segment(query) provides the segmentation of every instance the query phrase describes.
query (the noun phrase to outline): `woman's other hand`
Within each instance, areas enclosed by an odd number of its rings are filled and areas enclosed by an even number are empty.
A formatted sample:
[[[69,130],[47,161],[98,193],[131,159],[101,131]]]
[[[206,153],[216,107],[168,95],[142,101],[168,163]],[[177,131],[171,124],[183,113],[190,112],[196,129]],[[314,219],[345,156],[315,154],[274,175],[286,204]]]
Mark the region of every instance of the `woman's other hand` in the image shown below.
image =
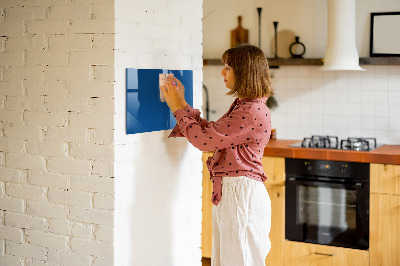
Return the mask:
[[[178,89],[178,94],[180,105],[184,108],[186,107],[187,103],[185,99],[185,88],[179,79],[178,79],[173,76],[169,76],[167,77],[171,82],[175,82],[176,86],[180,89]]]
[[[187,106],[181,103],[182,99],[180,93],[181,87],[179,87],[179,83],[182,84],[179,80],[175,79],[170,79],[169,76],[167,80],[164,85],[164,86],[160,87],[164,95],[167,104],[173,113],[177,110],[179,109],[183,109]],[[183,84],[182,86],[182,90],[184,90]]]

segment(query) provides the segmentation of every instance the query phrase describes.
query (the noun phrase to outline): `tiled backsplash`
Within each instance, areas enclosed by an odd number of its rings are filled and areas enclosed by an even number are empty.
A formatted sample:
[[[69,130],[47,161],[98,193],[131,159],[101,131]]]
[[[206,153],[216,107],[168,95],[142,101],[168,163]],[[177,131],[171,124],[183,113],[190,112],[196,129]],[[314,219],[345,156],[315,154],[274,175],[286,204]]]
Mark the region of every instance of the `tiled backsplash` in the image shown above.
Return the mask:
[[[283,139],[300,139],[307,136],[316,135],[336,135],[340,138],[355,137],[376,137],[379,144],[400,144],[400,66],[376,65],[364,65],[365,71],[340,71],[328,72],[320,71],[318,66],[282,66],[278,69],[270,69],[273,76],[273,86],[278,107],[272,111],[272,127],[277,129],[277,137]],[[219,74],[222,66],[205,66],[204,71],[204,83],[210,91],[210,109],[217,112],[210,115],[210,120],[216,120],[226,111],[233,99],[224,95],[227,90],[224,86],[222,78]]]

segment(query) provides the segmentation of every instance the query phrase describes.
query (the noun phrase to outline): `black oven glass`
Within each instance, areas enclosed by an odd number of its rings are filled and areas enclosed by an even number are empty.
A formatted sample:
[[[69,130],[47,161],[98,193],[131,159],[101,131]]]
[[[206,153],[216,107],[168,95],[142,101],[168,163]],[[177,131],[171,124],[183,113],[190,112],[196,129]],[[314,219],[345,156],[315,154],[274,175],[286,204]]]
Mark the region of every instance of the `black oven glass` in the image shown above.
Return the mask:
[[[290,240],[320,244],[368,250],[369,234],[369,164],[364,164],[341,162],[332,162],[312,160],[292,159],[287,159],[286,166],[286,207],[285,231],[286,239]]]

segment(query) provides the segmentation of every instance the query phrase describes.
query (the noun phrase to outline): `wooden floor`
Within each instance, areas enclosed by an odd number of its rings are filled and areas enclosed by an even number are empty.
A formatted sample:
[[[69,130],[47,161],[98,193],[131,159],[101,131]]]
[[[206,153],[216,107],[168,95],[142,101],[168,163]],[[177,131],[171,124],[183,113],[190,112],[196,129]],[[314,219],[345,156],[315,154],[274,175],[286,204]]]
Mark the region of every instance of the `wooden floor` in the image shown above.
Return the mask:
[[[202,261],[202,266],[211,266],[211,259],[209,258],[204,258],[203,256]]]

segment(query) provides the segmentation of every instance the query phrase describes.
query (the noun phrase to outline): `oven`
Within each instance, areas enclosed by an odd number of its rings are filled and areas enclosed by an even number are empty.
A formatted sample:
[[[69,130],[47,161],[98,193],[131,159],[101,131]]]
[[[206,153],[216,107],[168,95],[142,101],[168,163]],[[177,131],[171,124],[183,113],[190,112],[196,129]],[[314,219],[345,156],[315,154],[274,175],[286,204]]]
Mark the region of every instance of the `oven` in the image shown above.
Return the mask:
[[[369,163],[298,159],[287,158],[285,162],[286,178],[285,209],[285,238],[289,240],[326,245],[367,250],[369,246]]]

